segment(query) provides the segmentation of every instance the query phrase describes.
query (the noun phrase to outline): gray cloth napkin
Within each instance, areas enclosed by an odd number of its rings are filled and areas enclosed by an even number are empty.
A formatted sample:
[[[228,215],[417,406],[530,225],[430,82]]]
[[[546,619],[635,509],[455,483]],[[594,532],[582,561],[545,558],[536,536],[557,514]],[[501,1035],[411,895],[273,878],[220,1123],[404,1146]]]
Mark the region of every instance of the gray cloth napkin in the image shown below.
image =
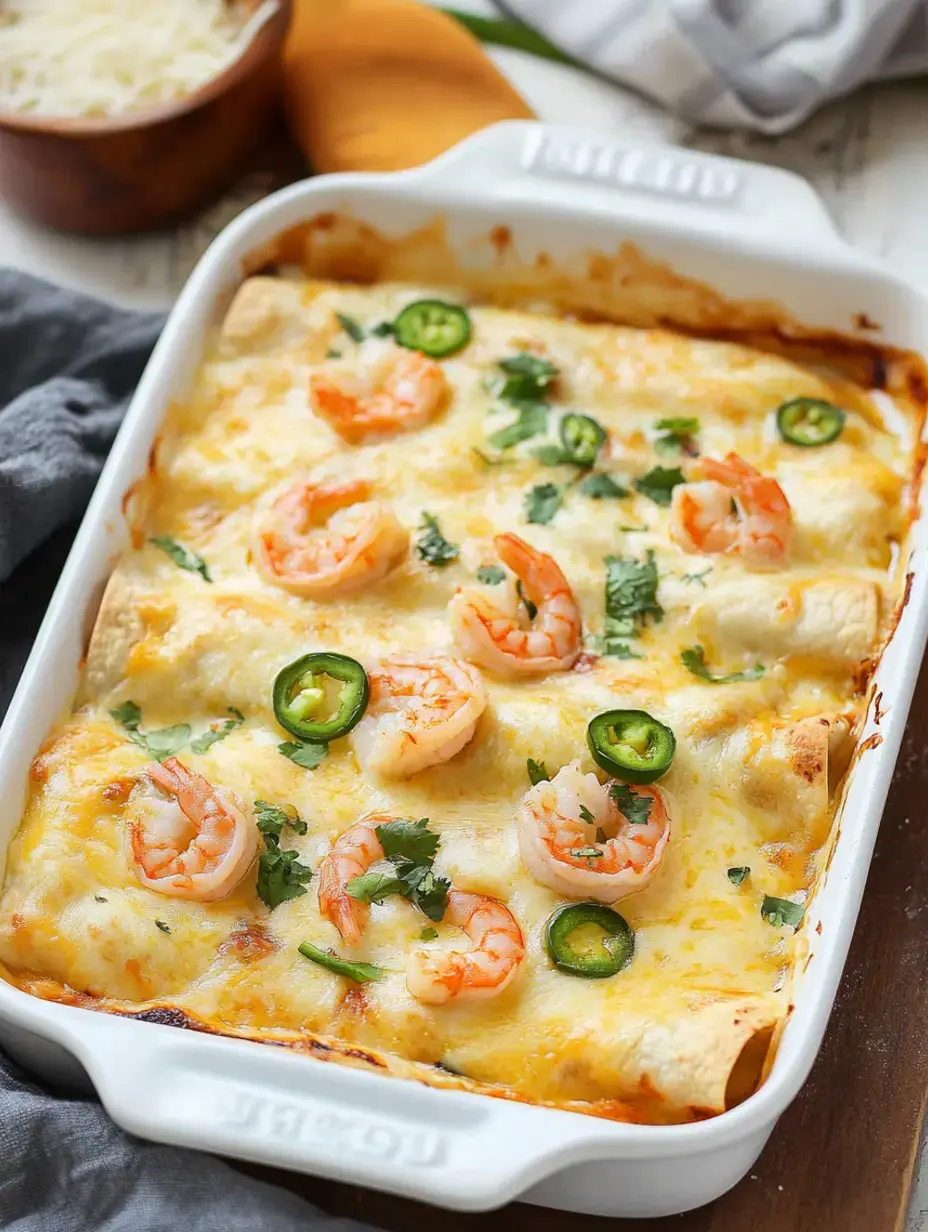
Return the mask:
[[[75,526],[90,495],[129,398],[161,328],[161,318],[125,312],[17,273],[3,271],[0,275],[0,718],[4,713],[69,546]],[[95,1100],[61,1097],[35,1084],[0,1050],[0,1226],[8,1232],[300,1232],[361,1232],[360,1225],[326,1216],[296,1196],[239,1173],[215,1157],[143,1142],[118,1129]]]
[[[844,95],[867,81],[928,72],[928,0],[570,0],[496,0],[497,5],[542,33],[576,59],[654,99],[691,123],[755,129],[772,135],[789,130],[830,99]]]

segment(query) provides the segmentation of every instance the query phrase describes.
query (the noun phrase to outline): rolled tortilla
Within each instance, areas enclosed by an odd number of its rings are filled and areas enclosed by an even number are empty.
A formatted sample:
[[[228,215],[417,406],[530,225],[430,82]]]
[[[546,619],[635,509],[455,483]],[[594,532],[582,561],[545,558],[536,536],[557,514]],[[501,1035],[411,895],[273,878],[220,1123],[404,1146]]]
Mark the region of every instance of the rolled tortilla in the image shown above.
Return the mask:
[[[219,340],[219,354],[223,359],[291,352],[307,342],[314,333],[306,309],[305,285],[281,278],[256,276],[245,281],[237,291],[222,323]]]
[[[695,1114],[718,1113],[747,1097],[757,1087],[774,1026],[782,1015],[781,1007],[760,999],[736,999],[728,998],[677,1011],[664,1021],[654,1017],[638,1021],[636,1037],[629,1036],[630,1021],[623,1022],[621,1036],[613,1041],[602,1039],[601,1046],[616,1049],[619,1086],[617,1097],[631,1101],[650,1096],[675,1111],[687,1110]]]
[[[739,783],[740,794],[762,830],[763,841],[772,842],[801,838],[803,846],[821,823],[828,823],[831,792],[829,769],[832,743],[839,750],[850,727],[842,716],[817,716],[774,724],[752,723],[736,729],[725,742],[722,760],[730,762],[732,781]]]
[[[710,636],[721,645],[765,654],[772,659],[794,655],[817,656],[838,664],[854,664],[871,653],[878,638],[880,613],[880,588],[872,581],[850,578],[821,581],[785,581],[772,577],[754,577],[748,581],[720,582],[689,613],[698,636]]]

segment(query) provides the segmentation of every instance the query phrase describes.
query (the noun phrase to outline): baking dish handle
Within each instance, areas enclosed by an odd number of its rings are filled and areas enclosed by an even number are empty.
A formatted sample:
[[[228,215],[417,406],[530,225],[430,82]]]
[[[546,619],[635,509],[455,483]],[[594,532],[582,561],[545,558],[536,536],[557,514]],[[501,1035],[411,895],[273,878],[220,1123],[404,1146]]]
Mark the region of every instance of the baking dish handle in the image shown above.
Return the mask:
[[[685,217],[691,229],[781,236],[794,249],[805,242],[847,249],[819,195],[802,177],[778,168],[667,145],[651,144],[579,128],[526,121],[507,121],[491,126],[464,141],[415,174],[438,182],[445,193],[477,196],[481,200],[514,200],[582,207],[614,217],[655,221]]]
[[[327,1049],[320,1043],[308,1050],[317,1060],[280,1048],[118,1019],[101,1019],[88,1034],[86,1020],[67,1045],[81,1059],[112,1119],[138,1136],[383,1190],[458,1209],[485,1210],[514,1199],[530,1185],[567,1165],[609,1154],[609,1123],[567,1112],[548,1111],[561,1122],[556,1128],[527,1105],[453,1090],[436,1090],[413,1081],[390,1078],[342,1064],[323,1064]]]

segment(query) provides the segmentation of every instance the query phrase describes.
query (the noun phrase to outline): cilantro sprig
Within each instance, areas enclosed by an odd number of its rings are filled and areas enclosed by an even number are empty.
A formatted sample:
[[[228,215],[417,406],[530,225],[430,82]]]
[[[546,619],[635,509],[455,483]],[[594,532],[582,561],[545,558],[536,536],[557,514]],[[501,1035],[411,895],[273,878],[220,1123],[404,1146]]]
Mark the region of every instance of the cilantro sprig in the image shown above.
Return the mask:
[[[563,495],[560,488],[551,483],[544,483],[531,488],[525,495],[525,508],[526,520],[531,524],[544,525],[550,523],[563,503]]]
[[[476,575],[477,581],[485,585],[497,585],[503,582],[506,577],[506,573],[504,569],[497,565],[489,564],[479,566]]]
[[[387,973],[384,969],[368,963],[343,959],[330,950],[324,950],[310,942],[305,941],[298,946],[298,951],[302,956],[334,973],[345,977],[359,983],[364,983],[382,979]]]
[[[281,848],[280,842],[286,828],[300,835],[307,833],[307,825],[291,805],[278,806],[263,800],[256,800],[254,804],[257,827],[263,838],[265,849],[258,858],[257,894],[271,912],[283,902],[299,897],[307,892],[306,887],[312,877],[312,871],[299,861],[299,852]]]
[[[704,647],[697,644],[682,651],[680,657],[683,664],[690,673],[710,683],[719,684],[757,680],[764,676],[766,668],[763,664],[757,663],[745,670],[724,674],[713,674],[706,663]]]
[[[634,481],[634,487],[642,495],[648,498],[658,505],[667,506],[671,504],[673,488],[686,481],[681,468],[666,468],[658,466],[653,468],[645,474]]]
[[[429,830],[427,817],[417,821],[399,820],[378,825],[375,830],[390,868],[373,869],[349,881],[346,887],[348,894],[362,902],[379,903],[394,895],[405,897],[434,922],[440,921],[444,915],[450,881],[434,873],[433,865],[439,844],[439,835]]]
[[[199,737],[191,741],[190,747],[193,752],[200,754],[204,753],[215,744],[223,739],[243,724],[245,720],[244,715],[234,707],[228,707],[227,711],[232,717],[228,719],[211,724],[209,729]]]
[[[797,930],[804,916],[804,907],[800,904],[779,897],[765,895],[761,907],[761,915],[763,919],[775,927],[782,927],[787,926]]]
[[[416,544],[417,553],[424,562],[434,567],[442,567],[457,559],[460,551],[459,547],[445,538],[442,532],[438,518],[424,511],[420,528],[422,533]]]
[[[657,452],[666,456],[675,456],[685,452],[691,455],[697,453],[691,438],[699,431],[699,419],[695,417],[671,417],[658,420],[655,426],[660,435],[655,438],[654,445]]]
[[[609,790],[611,798],[630,825],[641,824],[647,824],[654,801],[651,797],[637,794],[627,784],[619,783],[613,783]]]
[[[544,761],[536,761],[529,757],[526,764],[527,772],[531,785],[534,786],[544,781],[549,781],[551,777],[547,769]]]
[[[149,542],[167,554],[172,561],[180,568],[186,571],[198,573],[206,583],[211,583],[212,579],[206,561],[198,554],[187,548],[169,535],[150,537]]]
[[[498,399],[510,405],[517,413],[517,418],[509,425],[490,434],[488,441],[494,448],[503,451],[545,432],[548,424],[548,398],[551,385],[558,375],[558,368],[548,360],[526,352],[522,352],[497,361],[506,378],[497,394]]]
[[[190,739],[192,730],[189,724],[183,723],[145,732],[141,731],[142,711],[133,700],[128,700],[109,712],[111,717],[124,728],[130,740],[141,748],[155,760],[162,761],[178,752],[188,744],[192,752],[202,754],[244,723],[244,715],[234,707],[229,707],[228,712],[233,718],[215,721],[208,730],[194,740]]]
[[[606,656],[628,659],[641,657],[634,653],[628,643],[651,621],[658,623],[663,619],[664,611],[657,599],[658,576],[653,549],[649,550],[644,560],[637,560],[615,556],[606,556],[605,603],[605,615],[603,636],[597,643],[597,648]]]

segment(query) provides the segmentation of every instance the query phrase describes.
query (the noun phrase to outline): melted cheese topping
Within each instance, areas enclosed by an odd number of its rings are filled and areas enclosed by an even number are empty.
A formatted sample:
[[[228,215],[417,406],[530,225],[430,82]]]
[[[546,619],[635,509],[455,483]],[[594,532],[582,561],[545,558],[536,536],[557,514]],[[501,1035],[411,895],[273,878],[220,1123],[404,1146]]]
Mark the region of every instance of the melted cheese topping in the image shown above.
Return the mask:
[[[21,985],[58,997],[64,984],[112,1008],[170,1004],[221,1030],[268,1038],[336,1038],[401,1064],[436,1065],[524,1097],[641,1119],[676,1120],[725,1108],[727,1083],[745,1042],[768,1033],[786,1014],[793,933],[761,918],[764,894],[804,901],[816,875],[863,702],[853,687],[855,667],[878,647],[898,601],[893,549],[907,532],[901,493],[913,467],[917,416],[901,413],[889,432],[873,397],[820,373],[742,346],[474,306],[471,345],[441,364],[454,392],[447,410],[417,432],[349,446],[307,405],[308,378],[334,362],[366,369],[394,346],[388,338],[349,339],[334,314],[353,316],[367,333],[414,298],[455,293],[252,278],[241,290],[185,404],[173,409],[152,475],[138,495],[137,547],[120,562],[97,630],[78,707],[37,756],[26,817],[11,850],[0,910],[0,956]],[[141,708],[144,731],[187,722],[196,734],[237,707],[245,723],[201,754],[182,750],[183,762],[241,800],[293,804],[309,828],[284,840],[314,870],[343,830],[368,811],[428,819],[441,840],[436,866],[457,888],[502,899],[521,923],[528,954],[519,978],[494,1000],[437,1007],[420,1004],[406,990],[403,961],[429,921],[402,897],[376,905],[354,957],[387,969],[383,981],[355,986],[297,953],[303,939],[346,953],[336,929],[319,914],[315,887],[269,912],[257,896],[254,868],[228,897],[203,904],[148,891],[128,869],[123,846],[128,791],[147,757],[109,713],[130,699]],[[280,668],[309,650],[337,650],[367,662],[382,653],[455,654],[447,603],[494,556],[493,535],[512,529],[560,563],[581,607],[587,636],[604,631],[604,557],[655,558],[663,618],[638,631],[633,658],[590,657],[582,670],[511,682],[484,673],[489,702],[472,741],[450,761],[397,782],[366,774],[346,739],[312,772],[281,756],[269,691]],[[554,970],[542,946],[543,924],[561,901],[523,868],[516,836],[517,805],[528,787],[526,759],[594,768],[584,740],[591,716],[616,706],[646,710],[672,727],[678,741],[674,764],[660,785],[673,803],[673,831],[657,878],[616,905],[636,932],[633,962],[611,979],[581,980]],[[249,549],[255,510],[272,487],[297,479],[368,478],[415,540],[425,510],[461,552],[446,568],[430,567],[414,550],[381,582],[345,597],[303,600],[262,579]],[[693,467],[692,459],[656,453],[657,419],[698,416],[700,453],[720,457],[733,450],[784,486],[797,527],[788,569],[749,575],[737,556],[687,556],[669,538],[669,509],[635,490],[633,481],[655,465]],[[514,417],[497,399],[499,359],[527,349],[550,359],[562,373],[551,399],[548,435],[519,444],[490,466],[487,436]],[[611,434],[603,458],[629,496],[594,500],[580,490],[573,467],[546,467],[534,453],[568,410],[594,416]],[[803,451],[779,440],[772,412],[795,396],[825,398],[848,408],[846,427],[835,444]],[[689,673],[679,655],[698,642],[715,672],[765,665],[762,678],[715,685]],[[563,490],[563,505],[546,525],[526,523],[526,490],[549,481]],[[149,542],[169,535],[208,562],[210,585]],[[435,949],[461,948],[461,933],[439,922]],[[735,887],[726,870],[747,864],[751,875]]]

